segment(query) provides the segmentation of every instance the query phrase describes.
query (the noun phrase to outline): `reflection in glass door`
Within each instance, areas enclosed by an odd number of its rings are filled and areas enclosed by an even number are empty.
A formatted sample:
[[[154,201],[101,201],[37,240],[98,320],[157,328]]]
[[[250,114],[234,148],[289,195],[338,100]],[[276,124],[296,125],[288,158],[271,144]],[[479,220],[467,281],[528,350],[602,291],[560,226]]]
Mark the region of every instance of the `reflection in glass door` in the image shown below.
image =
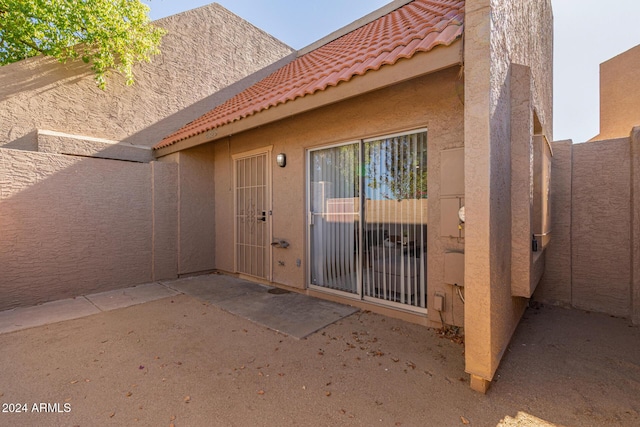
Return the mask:
[[[322,287],[350,293],[358,293],[358,254],[356,246],[360,217],[359,206],[360,183],[358,178],[359,152],[359,143],[312,151],[309,158],[309,177],[310,181],[309,194],[310,261],[311,271],[311,284]]]
[[[427,192],[427,131],[414,132],[394,135],[310,151],[308,186],[309,226],[310,286],[334,292],[347,292],[355,297],[418,310],[426,308]]]
[[[364,183],[365,193],[362,252],[364,257],[363,286],[363,296],[421,308],[426,307],[427,191],[427,159],[426,132],[405,134],[364,141]]]

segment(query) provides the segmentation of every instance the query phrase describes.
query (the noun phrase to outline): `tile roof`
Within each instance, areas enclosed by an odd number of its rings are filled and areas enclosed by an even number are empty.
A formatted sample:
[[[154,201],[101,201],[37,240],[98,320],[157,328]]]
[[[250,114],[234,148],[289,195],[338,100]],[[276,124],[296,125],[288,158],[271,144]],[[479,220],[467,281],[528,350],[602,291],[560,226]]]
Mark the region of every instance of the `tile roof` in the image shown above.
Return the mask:
[[[427,52],[438,46],[448,46],[462,36],[465,0],[415,0],[310,52],[300,56],[265,78],[159,142],[153,149],[159,149],[276,106],[326,89],[386,65],[395,64],[400,58],[411,58],[416,52]]]

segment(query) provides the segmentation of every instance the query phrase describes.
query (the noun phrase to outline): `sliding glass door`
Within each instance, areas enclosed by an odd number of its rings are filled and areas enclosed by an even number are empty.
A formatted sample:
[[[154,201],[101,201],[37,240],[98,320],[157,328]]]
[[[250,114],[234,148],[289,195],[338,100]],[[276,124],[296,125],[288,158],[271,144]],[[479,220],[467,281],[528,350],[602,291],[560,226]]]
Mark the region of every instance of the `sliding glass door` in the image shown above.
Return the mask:
[[[354,297],[423,311],[426,306],[427,194],[427,159],[426,130],[421,130],[309,151],[308,206],[310,286],[332,292],[346,293]]]
[[[359,142],[312,151],[309,158],[309,207],[311,284],[329,289],[358,294],[358,276],[360,272],[357,245],[360,222],[360,180],[358,176],[360,152]]]

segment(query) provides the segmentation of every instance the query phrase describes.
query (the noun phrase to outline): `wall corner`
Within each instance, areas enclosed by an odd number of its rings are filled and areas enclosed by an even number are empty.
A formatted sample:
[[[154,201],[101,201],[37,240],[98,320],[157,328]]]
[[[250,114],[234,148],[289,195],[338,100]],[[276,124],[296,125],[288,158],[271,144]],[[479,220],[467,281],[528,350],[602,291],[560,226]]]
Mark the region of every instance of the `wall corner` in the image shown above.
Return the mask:
[[[572,219],[572,177],[573,155],[573,140],[568,140],[552,142],[554,156],[551,168],[550,200],[551,208],[551,222],[552,238],[545,250],[545,267],[542,279],[534,294],[534,300],[554,304],[571,305],[572,301],[572,243],[571,239]]]
[[[640,126],[633,128],[630,139],[631,169],[630,173],[631,185],[631,228],[630,232],[631,250],[631,319],[633,324],[640,325]]]

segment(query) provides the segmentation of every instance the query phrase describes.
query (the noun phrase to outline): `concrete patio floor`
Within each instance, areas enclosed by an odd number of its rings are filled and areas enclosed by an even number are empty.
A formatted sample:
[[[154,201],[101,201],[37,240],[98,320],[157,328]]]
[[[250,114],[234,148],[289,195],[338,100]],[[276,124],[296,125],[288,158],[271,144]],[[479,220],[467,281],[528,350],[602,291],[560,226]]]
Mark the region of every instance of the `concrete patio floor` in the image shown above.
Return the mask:
[[[0,334],[82,317],[98,313],[136,305],[183,293],[210,303],[230,313],[238,315],[274,330],[301,339],[348,315],[355,313],[358,309],[345,305],[332,302],[247,281],[230,276],[213,273],[167,281],[162,281],[51,302],[32,307],[19,308],[0,312]]]
[[[217,426],[347,425],[416,426],[528,426],[551,425],[583,426],[640,425],[640,331],[625,320],[597,314],[545,306],[528,310],[514,337],[487,396],[471,391],[464,370],[464,347],[430,329],[367,312],[359,312],[343,318],[300,340],[226,311],[207,300],[171,291],[177,287],[163,286],[168,295],[152,301],[104,311],[73,319],[0,334],[0,410],[0,425],[23,426],[57,425],[62,426]],[[27,412],[16,413],[17,404]]]

